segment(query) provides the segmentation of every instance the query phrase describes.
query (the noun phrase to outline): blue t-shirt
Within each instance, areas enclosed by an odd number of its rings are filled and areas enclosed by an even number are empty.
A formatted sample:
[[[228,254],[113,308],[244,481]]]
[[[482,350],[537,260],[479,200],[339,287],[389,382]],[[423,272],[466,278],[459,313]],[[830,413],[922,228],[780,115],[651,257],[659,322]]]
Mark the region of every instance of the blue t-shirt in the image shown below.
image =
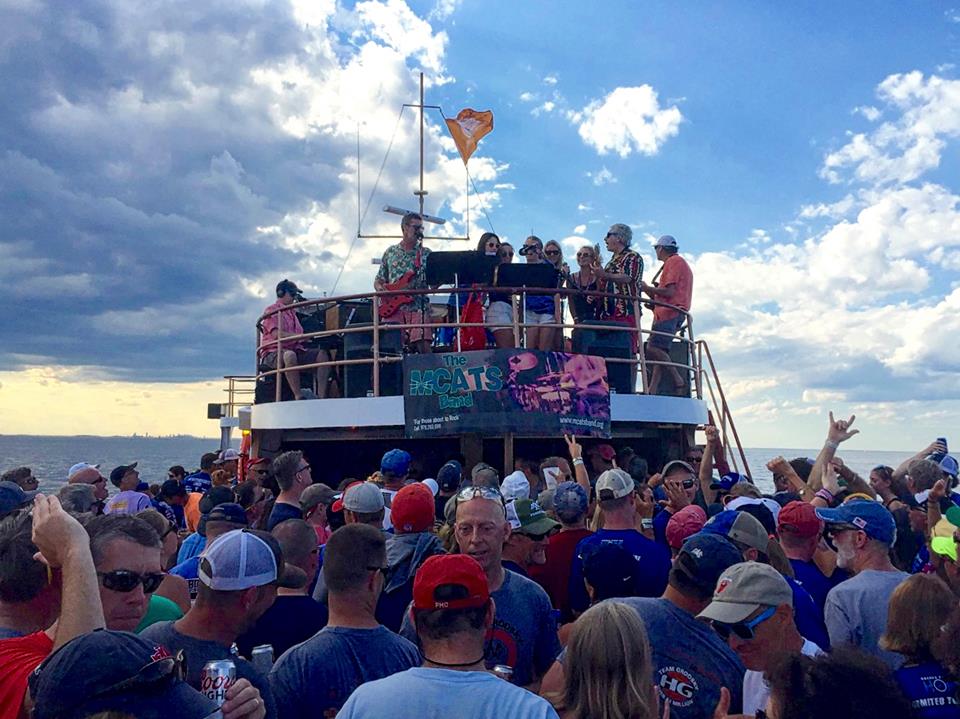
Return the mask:
[[[922,664],[902,667],[894,672],[894,677],[906,697],[910,700],[916,719],[960,719],[960,706],[957,699],[958,684],[948,678],[942,666],[934,662],[928,662]]]
[[[174,575],[184,578],[187,582],[191,601],[196,600],[198,591],[199,579],[198,573],[200,557],[197,555],[181,563],[170,569],[168,573]]]
[[[665,546],[669,546],[666,537],[666,527],[673,513],[665,509],[662,509],[655,514],[653,521],[653,526],[655,541]]]
[[[176,655],[179,650],[183,649],[187,671],[186,682],[196,689],[200,689],[201,675],[203,667],[208,661],[230,659],[235,662],[237,678],[245,678],[259,690],[263,701],[267,719],[286,716],[277,713],[277,709],[267,678],[255,669],[251,663],[230,653],[230,648],[210,640],[203,640],[185,635],[176,630],[173,620],[153,624],[143,630],[139,636],[165,647],[171,654]]]
[[[830,651],[830,642],[822,611],[817,607],[811,596],[800,584],[790,577],[785,577],[793,593],[793,601],[794,617],[797,629],[802,636],[819,646],[823,651]]]
[[[201,554],[205,548],[206,544],[206,537],[195,531],[184,539],[178,552],[177,560],[178,564],[186,561]]]
[[[300,507],[282,502],[275,502],[267,523],[267,531],[272,531],[275,526],[284,521],[290,519],[303,519],[303,514]]]
[[[171,506],[167,503],[161,500],[155,498],[151,498],[150,503],[151,503],[151,507],[163,515],[172,523],[176,526],[177,518]]]
[[[734,652],[716,634],[709,625],[663,598],[627,598],[606,600],[623,603],[635,609],[645,624],[652,651],[654,668],[654,683],[658,686],[662,700],[671,702],[671,718],[676,719],[701,719],[712,716],[720,695],[720,687],[727,687],[731,694],[730,714],[741,713],[742,699],[742,684],[745,668]]]
[[[556,623],[549,597],[541,587],[533,581],[505,569],[503,583],[499,589],[491,594],[496,606],[493,629],[485,644],[485,658],[488,669],[498,664],[511,666],[514,670],[512,682],[519,686],[525,686],[544,675],[560,652]],[[412,641],[418,642],[415,629],[407,611],[400,633]]]
[[[568,596],[571,608],[577,612],[584,612],[589,607],[589,600],[583,580],[582,557],[585,549],[590,546],[605,543],[618,544],[635,556],[639,565],[638,582],[634,589],[635,596],[652,597],[659,597],[666,587],[671,564],[671,553],[665,546],[651,540],[632,529],[618,530],[602,529],[583,539],[577,546],[571,567]]]
[[[189,493],[199,493],[206,494],[212,487],[212,478],[206,471],[201,471],[184,477],[183,484]]]
[[[338,716],[341,719],[366,719],[370,717],[390,717],[394,719],[426,719],[434,717],[468,717],[475,719],[557,719],[557,713],[545,699],[502,680],[490,673],[479,671],[456,671],[447,669],[418,667],[360,686],[350,697]]]
[[[421,665],[421,657],[417,647],[407,640],[381,626],[369,629],[326,627],[304,642],[292,648],[280,657],[269,674],[269,680],[280,716],[284,719],[310,719],[335,716],[347,699],[358,686]]]
[[[794,571],[796,582],[808,592],[822,615],[826,601],[826,597],[830,590],[840,582],[850,577],[844,569],[836,568],[831,578],[826,577],[815,563],[797,559],[788,559]]]

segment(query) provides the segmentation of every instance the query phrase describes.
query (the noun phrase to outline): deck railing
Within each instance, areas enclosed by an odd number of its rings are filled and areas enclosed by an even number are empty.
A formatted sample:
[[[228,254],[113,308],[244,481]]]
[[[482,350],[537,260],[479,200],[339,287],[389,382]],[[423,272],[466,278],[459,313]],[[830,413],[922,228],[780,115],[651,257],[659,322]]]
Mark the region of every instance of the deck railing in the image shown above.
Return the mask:
[[[382,300],[395,296],[437,295],[445,292],[435,289],[406,289],[311,299],[277,308],[261,316],[257,323],[257,345],[260,346],[261,322],[269,316],[277,316],[277,337],[264,344],[257,356],[256,379],[274,376],[276,382],[275,401],[280,401],[282,394],[282,372],[295,369],[302,371],[328,367],[336,371],[352,365],[372,365],[372,396],[380,396],[380,374],[381,366],[402,361],[402,356],[381,352],[381,332],[407,328],[422,328],[429,333],[440,328],[452,328],[457,342],[456,328],[478,327],[490,330],[503,327],[501,323],[441,321],[431,320],[404,324],[386,323],[378,316]],[[564,298],[585,297],[626,301],[632,308],[632,315],[617,324],[602,322],[566,322],[561,319],[551,323],[529,325],[538,328],[552,328],[564,331],[588,330],[627,333],[629,346],[631,333],[638,337],[637,350],[630,358],[606,357],[605,362],[628,364],[639,377],[642,393],[649,393],[649,371],[656,367],[673,367],[690,381],[694,396],[702,399],[702,385],[692,315],[688,312],[672,305],[629,294],[559,288],[553,289],[518,287],[461,287],[448,290],[461,295],[478,292],[512,296],[511,309],[511,327],[515,347],[524,347],[525,330],[529,327],[523,318],[526,296],[553,296],[558,307]],[[283,335],[279,314],[286,311],[302,311],[339,303],[370,301],[372,322],[292,335]],[[290,343],[345,336],[354,333],[372,334],[371,357],[356,359],[336,358],[325,361],[284,365],[283,348],[290,349]],[[642,327],[641,305],[648,307],[659,305],[680,313],[683,318],[680,334],[669,334]],[[653,360],[646,357],[643,344],[653,335],[667,335],[672,343],[683,343],[686,362]],[[264,352],[276,352],[276,367],[265,367],[261,363]],[[636,391],[635,381],[631,390]],[[456,344],[450,350],[457,351]]]

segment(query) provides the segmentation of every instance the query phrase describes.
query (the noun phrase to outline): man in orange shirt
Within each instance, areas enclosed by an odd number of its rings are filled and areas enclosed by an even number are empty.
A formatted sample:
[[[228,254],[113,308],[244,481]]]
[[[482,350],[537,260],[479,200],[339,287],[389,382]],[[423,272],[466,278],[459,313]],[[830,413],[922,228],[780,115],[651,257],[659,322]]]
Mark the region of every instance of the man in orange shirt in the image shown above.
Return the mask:
[[[663,263],[658,286],[653,286],[641,281],[641,290],[660,303],[669,303],[672,307],[661,304],[654,306],[652,332],[645,346],[646,358],[658,362],[670,362],[669,348],[674,336],[687,316],[673,307],[689,312],[692,295],[693,277],[689,265],[678,253],[678,246],[675,238],[667,234],[660,237],[654,245],[657,258]],[[664,368],[672,381],[673,395],[683,390],[684,382],[675,366],[658,364],[653,367],[649,389],[651,394],[659,394]]]

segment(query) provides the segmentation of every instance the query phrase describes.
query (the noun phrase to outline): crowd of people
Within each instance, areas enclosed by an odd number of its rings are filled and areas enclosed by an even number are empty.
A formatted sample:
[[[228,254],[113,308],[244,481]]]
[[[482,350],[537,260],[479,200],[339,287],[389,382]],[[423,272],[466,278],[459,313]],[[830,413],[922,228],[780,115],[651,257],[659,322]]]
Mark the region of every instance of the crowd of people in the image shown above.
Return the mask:
[[[446,315],[440,318],[447,323],[484,323],[485,327],[430,328],[435,323],[427,294],[396,295],[400,291],[428,289],[426,266],[431,250],[423,245],[423,218],[410,212],[401,220],[401,241],[385,250],[373,285],[376,292],[395,292],[381,297],[382,323],[402,326],[404,351],[429,354],[438,343],[455,347],[458,331],[462,346],[470,349],[523,347],[545,351],[562,351],[572,346],[573,338],[564,336],[565,299],[548,291],[552,288],[568,288],[571,314],[576,325],[619,325],[625,329],[634,358],[638,354],[640,339],[636,329],[641,308],[639,298],[646,294],[654,316],[644,347],[644,357],[650,361],[649,394],[678,394],[686,383],[668,354],[672,341],[683,330],[692,299],[693,275],[673,236],[663,235],[654,244],[655,255],[662,264],[651,284],[643,280],[644,258],[632,247],[633,232],[630,226],[619,222],[611,226],[604,239],[611,260],[602,266],[599,245],[585,245],[576,252],[577,271],[571,271],[559,242],[530,235],[517,252],[527,264],[553,268],[544,280],[530,281],[521,298],[508,291],[461,291],[451,294]],[[292,304],[304,300],[296,283],[284,278],[276,287],[276,302],[265,308],[261,321],[258,363],[263,371],[287,367],[283,374],[294,400],[327,397],[331,374],[331,352],[297,336],[305,333]],[[476,250],[477,258],[495,258],[496,270],[514,261],[514,248],[491,231],[481,235]],[[319,364],[309,387],[303,387],[300,366]],[[487,284],[506,287],[495,271]],[[631,365],[631,387],[636,387],[636,365]],[[515,332],[514,313],[525,329]]]
[[[859,430],[831,414],[823,447],[816,458],[770,459],[776,492],[764,496],[748,477],[728,470],[717,430],[708,426],[703,451],[652,469],[631,448],[567,440],[568,456],[525,462],[504,477],[489,464],[466,467],[453,457],[426,479],[410,479],[411,455],[400,448],[387,451],[369,476],[328,486],[300,450],[267,457],[243,457],[233,450],[204,454],[195,472],[173,465],[163,483],[146,484],[133,461],[102,474],[98,465],[78,461],[55,496],[46,494],[28,467],[13,468],[0,479],[0,718],[37,717],[123,719],[226,717],[497,717],[586,719],[859,717],[960,718],[960,573],[957,550],[960,528],[957,464],[940,439],[896,467],[878,467],[862,478],[843,464],[837,449]],[[219,707],[203,689],[207,662],[232,660],[237,674]]]

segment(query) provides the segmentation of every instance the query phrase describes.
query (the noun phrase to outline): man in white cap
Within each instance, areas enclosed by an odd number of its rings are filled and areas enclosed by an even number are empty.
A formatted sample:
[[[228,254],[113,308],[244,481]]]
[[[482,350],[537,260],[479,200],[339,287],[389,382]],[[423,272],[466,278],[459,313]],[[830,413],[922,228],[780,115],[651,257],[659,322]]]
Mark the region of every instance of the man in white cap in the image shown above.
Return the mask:
[[[759,709],[765,711],[770,689],[762,675],[788,655],[799,653],[810,657],[822,653],[819,646],[801,636],[795,624],[793,612],[793,592],[786,580],[771,566],[754,562],[744,562],[731,567],[723,573],[717,583],[712,602],[698,615],[699,619],[709,620],[718,634],[737,654],[747,669],[743,683],[743,714],[755,715]]]
[[[657,258],[663,263],[659,281],[655,286],[641,281],[640,289],[658,303],[654,306],[652,331],[645,347],[647,359],[659,362],[670,362],[669,350],[674,335],[683,324],[692,299],[693,276],[689,265],[678,253],[677,241],[671,235],[662,235],[654,245]],[[667,387],[673,395],[683,390],[684,382],[676,368],[670,365],[658,365],[653,368],[650,385],[650,394],[658,394],[664,367],[673,384]]]
[[[216,463],[220,469],[224,471],[231,480],[236,480],[238,473],[238,467],[240,455],[236,449],[228,448],[220,452],[218,459]]]
[[[99,470],[99,465],[95,465],[84,462],[80,462],[72,466],[68,473],[68,484],[88,484],[93,486],[94,490],[94,497],[97,503],[97,514],[103,513],[103,505],[108,496],[107,484],[107,479],[103,476]]]
[[[140,635],[163,646],[172,654],[183,651],[187,668],[187,683],[199,688],[203,666],[210,660],[232,659],[236,665],[237,677],[248,679],[260,692],[268,717],[277,716],[267,680],[247,660],[231,655],[230,647],[275,602],[278,587],[297,588],[306,585],[307,577],[301,569],[285,562],[279,543],[270,533],[255,530],[237,529],[220,536],[205,549],[200,561],[199,572],[200,585],[196,602],[183,618],[176,621],[156,623],[144,630]]]

